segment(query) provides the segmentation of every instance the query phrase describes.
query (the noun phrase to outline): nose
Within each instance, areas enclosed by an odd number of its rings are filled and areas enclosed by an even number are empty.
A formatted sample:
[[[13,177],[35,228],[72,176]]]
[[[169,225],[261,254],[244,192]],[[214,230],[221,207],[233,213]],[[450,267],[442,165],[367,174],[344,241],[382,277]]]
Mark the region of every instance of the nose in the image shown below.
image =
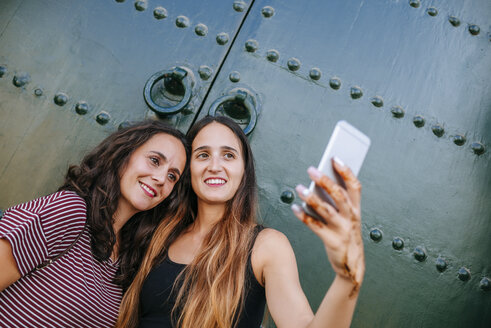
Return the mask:
[[[216,172],[221,170],[221,164],[220,160],[217,156],[213,156],[210,160],[208,168],[208,170],[212,172]]]
[[[163,168],[159,168],[159,170],[156,170],[152,176],[152,180],[154,180],[157,184],[162,185],[165,183],[167,175],[168,175],[168,169],[165,167],[161,167]]]

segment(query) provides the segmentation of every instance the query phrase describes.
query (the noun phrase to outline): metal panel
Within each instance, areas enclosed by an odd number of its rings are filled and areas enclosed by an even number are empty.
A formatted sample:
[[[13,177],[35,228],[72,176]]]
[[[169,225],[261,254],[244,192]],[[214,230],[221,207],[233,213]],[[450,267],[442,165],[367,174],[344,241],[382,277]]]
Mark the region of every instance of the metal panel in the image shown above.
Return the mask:
[[[179,66],[187,69],[187,79],[192,78],[192,96],[186,108],[176,114],[161,117],[184,131],[188,128],[198,110],[231,43],[248,9],[247,4],[228,1],[179,1],[69,0],[65,1],[47,0],[2,0],[0,6],[0,148],[0,185],[4,186],[0,192],[0,209],[51,192],[61,181],[68,164],[79,161],[81,156],[122,123],[156,115],[145,103],[143,92],[146,81],[157,72]],[[169,107],[179,102],[182,97],[179,92],[160,94],[157,85],[152,94],[167,102],[161,106]]]
[[[372,146],[360,175],[363,186],[363,230],[366,252],[367,272],[352,327],[488,327],[491,320],[491,294],[489,290],[491,233],[491,178],[489,145],[491,140],[491,65],[489,20],[491,9],[489,1],[367,1],[294,1],[256,0],[220,72],[203,108],[210,108],[215,100],[237,87],[250,90],[261,105],[256,127],[250,135],[256,157],[261,200],[261,213],[265,223],[286,233],[296,250],[302,284],[314,308],[318,306],[333,276],[321,243],[295,219],[289,208],[295,184],[308,182],[306,167],[317,164],[336,121],[346,119],[372,138]]]

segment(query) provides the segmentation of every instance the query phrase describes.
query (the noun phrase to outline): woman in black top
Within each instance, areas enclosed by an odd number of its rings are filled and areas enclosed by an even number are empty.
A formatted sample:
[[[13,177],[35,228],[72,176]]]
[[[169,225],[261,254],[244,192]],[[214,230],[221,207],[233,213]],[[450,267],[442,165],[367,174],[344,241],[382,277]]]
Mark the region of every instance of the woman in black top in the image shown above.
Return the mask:
[[[246,137],[238,125],[224,117],[207,117],[195,124],[188,134],[192,147],[190,170],[192,190],[187,201],[183,201],[178,216],[165,218],[156,230],[135,279],[124,296],[117,327],[172,327],[199,328],[260,327],[266,299],[272,317],[278,327],[349,327],[365,270],[360,221],[360,184],[348,168],[339,163],[332,163],[346,184],[346,190],[312,168],[308,169],[311,178],[329,193],[336,203],[338,210],[307,192],[305,187],[297,186],[300,197],[316,210],[329,224],[323,224],[306,215],[298,206],[292,206],[294,213],[322,239],[336,276],[315,316],[300,286],[294,253],[286,237],[275,229],[263,229],[255,224],[256,200],[256,184],[252,153]]]

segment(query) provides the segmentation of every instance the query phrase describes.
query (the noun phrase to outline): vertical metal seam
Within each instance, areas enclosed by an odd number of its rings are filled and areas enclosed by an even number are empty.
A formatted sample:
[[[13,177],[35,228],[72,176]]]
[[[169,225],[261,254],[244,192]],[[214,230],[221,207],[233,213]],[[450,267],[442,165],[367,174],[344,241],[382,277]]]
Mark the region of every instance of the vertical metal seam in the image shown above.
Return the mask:
[[[233,37],[227,50],[222,60],[219,64],[215,74],[209,86],[193,119],[188,129],[188,131],[195,122],[196,122],[211,91],[215,84],[217,78],[230,53],[241,30],[254,4],[255,0],[252,0],[237,29],[237,31]]]
[[[0,38],[2,38],[4,33],[7,29],[10,24],[10,23],[12,20],[16,15],[20,7],[23,3],[23,1],[22,0],[16,9],[14,13],[10,18],[10,19],[7,24],[6,24],[4,29],[0,32]]]

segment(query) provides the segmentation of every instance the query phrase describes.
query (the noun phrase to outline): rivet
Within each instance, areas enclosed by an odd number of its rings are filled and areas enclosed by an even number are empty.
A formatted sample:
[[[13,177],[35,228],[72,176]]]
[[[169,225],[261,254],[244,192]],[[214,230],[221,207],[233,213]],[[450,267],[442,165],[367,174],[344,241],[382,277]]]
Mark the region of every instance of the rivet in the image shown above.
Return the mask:
[[[395,237],[392,242],[392,246],[395,250],[399,250],[403,249],[404,245],[404,241],[403,239],[399,237]]]
[[[208,29],[206,25],[201,23],[199,24],[197,24],[195,28],[195,33],[199,36],[206,36],[208,32]]]
[[[0,78],[2,78],[8,71],[7,67],[2,65],[0,67]]]
[[[288,69],[292,71],[296,71],[300,68],[301,64],[299,60],[297,58],[291,57],[293,58],[288,59],[287,63]]]
[[[485,277],[483,277],[480,282],[480,288],[485,291],[487,291],[491,290],[491,280],[489,278]]]
[[[442,137],[444,134],[444,129],[441,125],[437,124],[436,124],[431,127],[433,134],[438,137]]]
[[[289,190],[286,190],[282,192],[280,198],[283,203],[285,203],[289,204],[293,202],[295,198],[294,194],[293,192]]]
[[[471,35],[475,35],[474,36],[479,34],[480,33],[480,29],[479,26],[472,24],[468,26],[468,29]]]
[[[264,6],[261,11],[262,15],[266,18],[269,18],[273,16],[274,14],[274,8],[273,8],[270,6]]]
[[[235,83],[240,81],[240,73],[236,71],[234,71],[229,74],[229,78],[231,82]]]
[[[358,99],[362,97],[363,95],[363,93],[360,87],[356,86],[352,87],[351,87],[350,91],[350,95],[352,99]]]
[[[383,102],[383,98],[379,96],[375,96],[370,99],[370,100],[372,104],[376,107],[382,107],[384,103]]]
[[[458,271],[458,278],[462,281],[468,281],[471,277],[471,275],[470,270],[464,267],[461,267]]]
[[[119,3],[122,3],[126,0],[114,0]]]
[[[455,144],[459,146],[461,146],[465,144],[466,140],[465,136],[461,135],[455,135],[453,138],[454,145]]]
[[[372,228],[370,232],[370,237],[373,241],[378,242],[381,240],[382,240],[382,232],[381,230],[377,228]]]
[[[189,26],[189,20],[186,16],[182,16],[182,15],[177,17],[175,23],[177,27],[181,28],[185,28]]]
[[[131,126],[133,124],[129,121],[125,121],[121,122],[118,126],[118,130],[120,130]]]
[[[420,128],[424,126],[425,124],[425,120],[423,116],[419,115],[418,115],[413,118],[413,123],[416,127]]]
[[[88,104],[84,101],[80,101],[75,105],[75,109],[76,113],[80,115],[84,115],[88,112],[89,108]]]
[[[200,76],[200,78],[204,80],[208,80],[212,74],[213,72],[213,71],[209,66],[203,65],[199,67],[198,72]]]
[[[228,34],[224,32],[217,34],[216,40],[219,45],[224,45],[228,42],[229,38]]]
[[[243,1],[234,1],[233,6],[234,10],[238,12],[243,12],[247,6],[245,2]]]
[[[34,95],[38,97],[42,96],[44,92],[43,93],[43,89],[39,88],[36,88],[34,91]]]
[[[59,106],[61,106],[65,105],[68,101],[68,96],[64,93],[60,92],[56,94],[54,98],[54,102]]]
[[[134,4],[136,10],[141,11],[143,11],[147,9],[147,1],[145,0],[136,0]]]
[[[266,57],[268,61],[275,62],[279,59],[279,52],[277,50],[271,49],[272,50],[268,50],[266,54]]]
[[[329,84],[332,89],[336,90],[340,89],[341,85],[341,80],[338,78],[334,77],[330,79]]]
[[[12,81],[15,86],[18,87],[22,87],[29,83],[30,81],[30,76],[28,73],[24,72],[16,73]]]
[[[482,143],[478,142],[473,142],[471,145],[471,147],[474,153],[478,155],[480,155],[484,153],[485,149],[484,145]]]
[[[259,46],[257,41],[253,39],[249,39],[251,40],[247,40],[245,44],[245,48],[247,52],[253,52],[257,51],[257,50]]]
[[[420,5],[420,0],[410,0],[409,2],[410,6],[414,8],[418,8]]]
[[[446,260],[443,258],[439,256],[435,261],[435,263],[436,267],[439,272],[444,272],[447,268],[448,265]]]
[[[106,112],[102,111],[96,116],[96,120],[99,124],[104,125],[108,123],[110,119],[110,115]]]
[[[425,260],[427,256],[426,253],[426,249],[425,251],[424,247],[418,246],[414,249],[413,254],[414,258],[418,261],[421,262]]]
[[[404,110],[399,106],[394,106],[393,108],[392,106],[391,112],[394,118],[400,118],[404,117]]]
[[[437,16],[438,12],[438,10],[437,9],[433,7],[429,7],[427,10],[428,15],[432,16],[434,16],[432,17]]]
[[[452,26],[456,27],[460,26],[460,21],[457,17],[453,16],[449,16],[448,19],[448,20]]]
[[[154,9],[153,14],[156,19],[163,19],[167,17],[168,15],[167,10],[163,7],[159,6]]]
[[[310,78],[313,80],[319,80],[321,77],[321,72],[319,68],[312,68],[309,73]]]

